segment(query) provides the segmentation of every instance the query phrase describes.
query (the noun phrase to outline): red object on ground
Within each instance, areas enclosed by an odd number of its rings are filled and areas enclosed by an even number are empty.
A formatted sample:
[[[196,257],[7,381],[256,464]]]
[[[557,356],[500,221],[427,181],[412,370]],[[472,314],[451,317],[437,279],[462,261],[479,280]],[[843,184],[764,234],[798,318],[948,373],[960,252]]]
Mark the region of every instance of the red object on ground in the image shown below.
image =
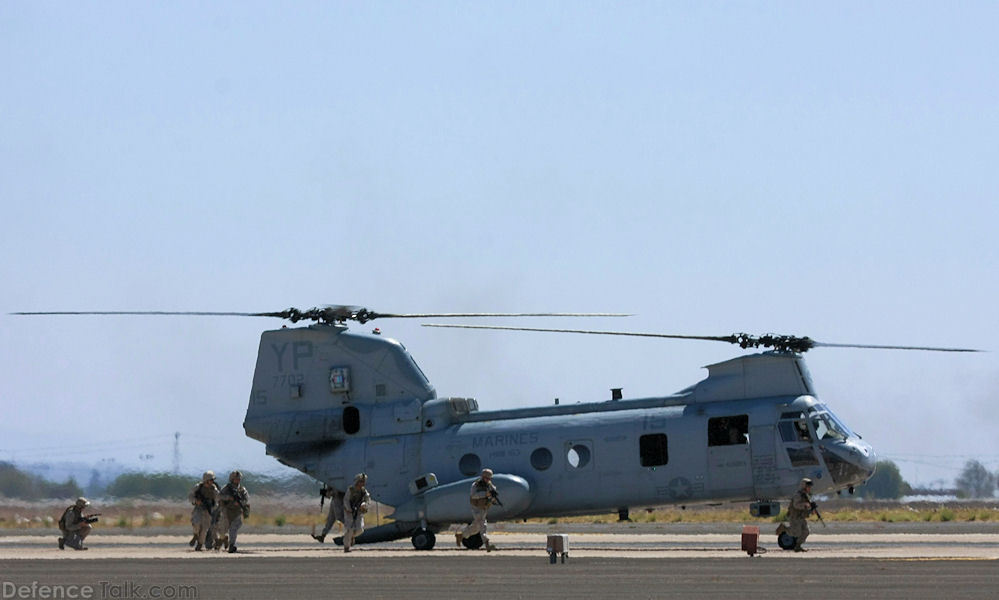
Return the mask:
[[[759,526],[744,526],[742,532],[742,549],[752,556],[758,552],[759,530]]]

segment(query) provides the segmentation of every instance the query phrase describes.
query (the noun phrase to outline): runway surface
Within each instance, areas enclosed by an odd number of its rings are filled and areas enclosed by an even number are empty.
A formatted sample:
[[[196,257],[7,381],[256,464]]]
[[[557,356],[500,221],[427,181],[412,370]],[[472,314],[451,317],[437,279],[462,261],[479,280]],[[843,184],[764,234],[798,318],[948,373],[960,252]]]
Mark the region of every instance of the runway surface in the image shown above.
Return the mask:
[[[192,551],[184,534],[150,536],[96,533],[87,539],[90,551],[58,550],[52,535],[3,535],[0,539],[0,580],[5,598],[42,597],[37,591],[47,586],[74,586],[76,593],[89,588],[92,598],[238,598],[242,600],[353,594],[365,598],[450,598],[474,596],[516,598],[618,597],[633,598],[709,598],[734,595],[745,598],[772,598],[787,594],[824,598],[854,595],[865,598],[999,598],[999,533],[814,533],[808,541],[809,553],[779,551],[771,536],[763,536],[762,544],[769,552],[752,558],[740,549],[740,530],[733,533],[569,533],[570,551],[567,563],[549,564],[543,532],[497,532],[491,538],[502,549],[493,553],[456,549],[453,537],[442,531],[434,551],[416,552],[407,540],[365,547],[349,554],[330,544],[320,545],[304,535],[246,533],[240,537],[240,552],[234,555]]]

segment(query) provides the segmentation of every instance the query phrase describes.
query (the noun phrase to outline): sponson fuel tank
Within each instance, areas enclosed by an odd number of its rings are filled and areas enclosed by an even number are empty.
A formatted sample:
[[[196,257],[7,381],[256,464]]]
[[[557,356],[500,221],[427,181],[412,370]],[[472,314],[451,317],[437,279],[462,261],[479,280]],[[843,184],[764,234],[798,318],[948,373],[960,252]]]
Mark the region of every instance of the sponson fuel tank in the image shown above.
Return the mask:
[[[398,507],[391,517],[397,521],[420,521],[424,519],[428,522],[439,523],[468,521],[470,516],[470,505],[469,501],[471,486],[476,478],[468,478],[427,490]],[[495,505],[489,509],[489,518],[497,520],[515,518],[530,506],[532,495],[529,483],[523,478],[515,475],[496,473],[491,480],[496,487],[503,506]]]

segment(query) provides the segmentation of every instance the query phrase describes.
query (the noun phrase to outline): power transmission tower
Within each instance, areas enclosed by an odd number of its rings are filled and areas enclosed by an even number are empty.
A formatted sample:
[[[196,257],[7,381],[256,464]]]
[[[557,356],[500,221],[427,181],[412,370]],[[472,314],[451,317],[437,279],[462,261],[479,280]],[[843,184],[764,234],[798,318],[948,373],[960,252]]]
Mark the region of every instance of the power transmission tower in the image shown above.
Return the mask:
[[[176,431],[174,437],[173,462],[173,472],[175,475],[179,475],[180,465],[180,458],[179,441],[180,433]]]

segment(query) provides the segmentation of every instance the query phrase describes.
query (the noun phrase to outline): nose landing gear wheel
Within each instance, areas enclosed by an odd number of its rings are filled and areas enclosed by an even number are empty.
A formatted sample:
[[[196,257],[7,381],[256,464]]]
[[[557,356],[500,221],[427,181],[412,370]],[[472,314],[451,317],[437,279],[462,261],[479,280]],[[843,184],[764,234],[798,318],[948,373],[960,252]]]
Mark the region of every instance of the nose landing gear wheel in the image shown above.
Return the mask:
[[[418,550],[430,550],[434,547],[436,539],[435,534],[431,531],[427,529],[419,529],[414,534],[411,539],[414,548]]]

